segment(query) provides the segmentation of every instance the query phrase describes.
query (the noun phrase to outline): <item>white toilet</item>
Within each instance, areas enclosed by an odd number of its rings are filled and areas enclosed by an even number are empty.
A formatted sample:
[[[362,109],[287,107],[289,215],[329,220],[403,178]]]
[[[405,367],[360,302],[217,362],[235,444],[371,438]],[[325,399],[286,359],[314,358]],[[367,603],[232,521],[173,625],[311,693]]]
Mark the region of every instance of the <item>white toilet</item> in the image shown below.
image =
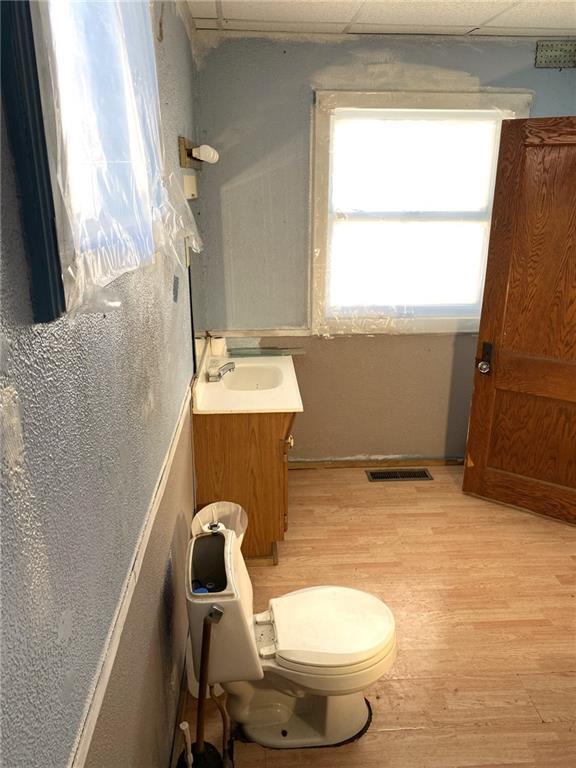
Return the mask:
[[[391,610],[375,596],[353,589],[331,586],[302,589],[271,600],[265,613],[253,615],[252,586],[240,549],[247,522],[246,512],[236,504],[221,502],[207,506],[194,518],[187,560],[187,602],[196,677],[199,673],[203,618],[213,604],[220,606],[224,612],[221,621],[213,627],[208,674],[208,683],[220,683],[227,693],[226,708],[231,719],[241,726],[245,737],[264,746],[276,748],[316,747],[340,744],[363,734],[370,724],[371,712],[362,692],[390,669],[396,656],[395,622]]]

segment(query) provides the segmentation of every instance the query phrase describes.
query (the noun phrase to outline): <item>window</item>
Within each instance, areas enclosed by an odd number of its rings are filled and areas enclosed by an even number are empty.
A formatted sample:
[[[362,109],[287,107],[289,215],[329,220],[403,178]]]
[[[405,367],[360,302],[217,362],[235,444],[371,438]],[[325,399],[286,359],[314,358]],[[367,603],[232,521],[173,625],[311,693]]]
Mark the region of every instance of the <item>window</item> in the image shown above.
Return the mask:
[[[501,120],[527,114],[527,95],[493,94],[370,94],[323,92],[317,94],[315,132],[313,325],[316,332],[437,332],[476,331],[479,322]]]

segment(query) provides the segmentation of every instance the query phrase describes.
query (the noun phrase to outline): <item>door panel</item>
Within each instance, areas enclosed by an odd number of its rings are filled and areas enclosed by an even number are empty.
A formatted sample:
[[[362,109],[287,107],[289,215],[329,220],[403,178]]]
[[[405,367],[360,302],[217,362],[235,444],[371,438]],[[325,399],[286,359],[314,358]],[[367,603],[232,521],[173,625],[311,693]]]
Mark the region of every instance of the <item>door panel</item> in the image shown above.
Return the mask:
[[[529,394],[545,396],[576,403],[576,366],[569,362],[556,361],[544,358],[540,359],[527,356],[501,352],[498,359],[498,368],[494,372],[496,389],[512,390]]]
[[[576,117],[503,122],[483,307],[478,344],[478,361],[486,342],[493,344],[489,374],[476,370],[465,468],[464,491],[576,522]]]
[[[576,360],[576,260],[574,252],[574,232],[576,228],[576,208],[573,195],[567,187],[570,178],[576,186],[576,150],[574,146],[541,147],[527,148],[525,156],[521,200],[516,219],[517,234],[511,260],[503,333],[507,350],[560,360]]]
[[[504,390],[497,390],[489,455],[489,467],[496,469],[570,487],[576,487],[576,404]]]

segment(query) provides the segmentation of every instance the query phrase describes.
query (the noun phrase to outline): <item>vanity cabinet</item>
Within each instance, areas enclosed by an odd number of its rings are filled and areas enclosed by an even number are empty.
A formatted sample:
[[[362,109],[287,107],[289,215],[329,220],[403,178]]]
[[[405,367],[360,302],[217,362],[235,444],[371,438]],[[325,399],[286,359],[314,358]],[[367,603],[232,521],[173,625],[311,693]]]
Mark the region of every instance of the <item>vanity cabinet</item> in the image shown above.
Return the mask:
[[[276,542],[283,539],[287,523],[287,511],[288,451],[292,444],[291,431],[295,413],[256,413],[194,414],[193,419],[197,509],[216,501],[230,501],[240,504],[247,512],[249,524],[242,546],[243,555],[248,558],[267,558],[276,563]]]

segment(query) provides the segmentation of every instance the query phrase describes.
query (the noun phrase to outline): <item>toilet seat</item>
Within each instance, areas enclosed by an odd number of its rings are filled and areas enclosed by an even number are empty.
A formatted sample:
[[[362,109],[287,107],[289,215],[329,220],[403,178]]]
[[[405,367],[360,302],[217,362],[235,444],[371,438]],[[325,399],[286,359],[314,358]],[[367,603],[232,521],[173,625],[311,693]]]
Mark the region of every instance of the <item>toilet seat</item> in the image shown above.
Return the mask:
[[[339,675],[349,675],[373,667],[395,651],[395,624],[392,612],[382,601],[370,594],[354,589],[330,586],[299,590],[271,600],[269,606],[270,618],[274,631],[274,657],[277,665],[286,669],[304,673],[326,676]]]

